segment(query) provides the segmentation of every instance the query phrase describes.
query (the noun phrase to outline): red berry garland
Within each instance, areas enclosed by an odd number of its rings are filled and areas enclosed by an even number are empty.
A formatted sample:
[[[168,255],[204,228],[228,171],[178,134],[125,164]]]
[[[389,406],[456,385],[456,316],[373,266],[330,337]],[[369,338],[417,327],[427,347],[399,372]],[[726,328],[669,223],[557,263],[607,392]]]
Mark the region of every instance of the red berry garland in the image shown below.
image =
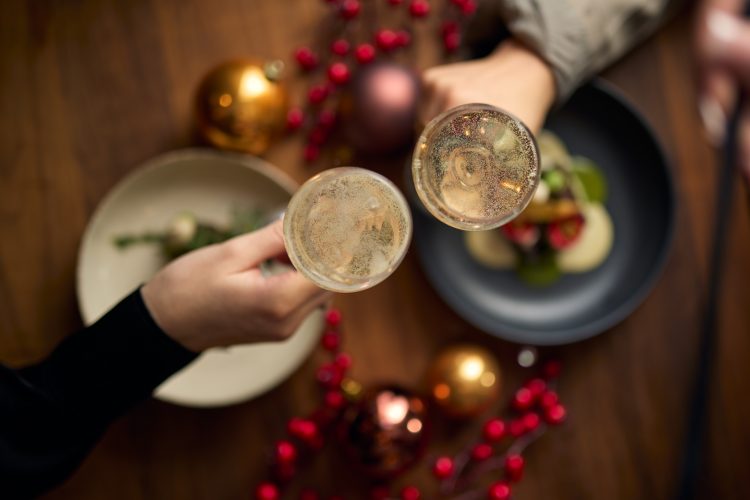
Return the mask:
[[[441,456],[431,462],[432,473],[438,482],[443,495],[459,494],[460,498],[480,498],[484,495],[491,500],[508,500],[511,495],[511,484],[522,480],[525,466],[524,450],[544,433],[548,426],[560,425],[568,415],[555,390],[556,379],[562,368],[558,362],[548,362],[542,369],[543,378],[531,378],[515,392],[510,405],[516,416],[509,419],[493,417],[485,421],[481,429],[481,438],[454,457]],[[323,390],[321,394],[321,406],[309,416],[291,418],[287,424],[287,438],[278,440],[273,449],[269,479],[256,486],[254,499],[259,500],[279,500],[286,484],[295,477],[300,467],[321,449],[332,432],[339,417],[349,404],[342,388],[353,382],[343,382],[353,362],[349,355],[341,351],[341,312],[331,308],[325,315],[326,330],[321,339],[321,345],[331,356],[331,361],[321,364],[317,373],[317,379]],[[423,490],[414,485],[403,486],[394,496],[388,483],[369,489],[369,498],[383,500],[420,500],[424,497]],[[502,475],[482,490],[472,489],[480,478],[493,471]],[[301,491],[299,498],[303,500],[318,500],[322,498],[318,492],[309,488]],[[319,122],[329,124],[331,117],[320,115]],[[327,496],[328,500],[343,497]]]
[[[346,87],[356,75],[358,67],[369,64],[378,59],[389,59],[413,45],[414,32],[409,25],[434,15],[430,0],[385,0],[391,7],[388,17],[391,26],[372,27],[372,14],[378,15],[379,9],[365,9],[361,0],[327,0],[331,14],[338,22],[328,24],[336,29],[322,46],[312,47],[302,46],[295,51],[294,58],[302,72],[317,75],[316,81],[325,78],[331,85],[312,83],[308,89],[306,106],[314,107],[331,102],[330,109],[338,109],[337,103],[341,88]],[[321,148],[332,136],[332,127],[318,129],[314,119],[315,114],[294,107],[287,117],[287,131],[303,130],[307,138],[303,156],[306,162],[315,162],[320,156]],[[452,0],[446,9],[440,9],[440,14],[445,16],[439,34],[445,53],[450,54],[458,50],[461,43],[461,27],[476,9],[476,0]],[[402,13],[400,20],[394,21],[395,12]]]

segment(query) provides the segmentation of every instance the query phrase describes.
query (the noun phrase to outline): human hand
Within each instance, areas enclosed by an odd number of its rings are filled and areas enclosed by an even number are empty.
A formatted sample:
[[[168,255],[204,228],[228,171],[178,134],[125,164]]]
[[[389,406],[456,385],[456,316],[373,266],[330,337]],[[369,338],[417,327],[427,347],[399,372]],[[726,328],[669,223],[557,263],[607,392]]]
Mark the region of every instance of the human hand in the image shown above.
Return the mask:
[[[265,277],[259,268],[260,263],[285,252],[281,221],[276,221],[260,230],[191,252],[170,263],[145,285],[141,291],[145,304],[156,322],[165,333],[190,350],[201,351],[209,347],[268,341],[279,341],[290,337],[309,313],[329,299],[331,293],[319,288],[296,271]]]
[[[441,112],[459,105],[478,102],[494,105],[513,114],[528,126],[531,131],[535,133],[541,129],[547,113],[554,101],[556,92],[554,76],[550,67],[534,52],[516,40],[512,39],[504,42],[490,55],[482,59],[439,66],[426,70],[423,75],[423,98],[420,105],[419,118],[425,124]]]
[[[746,92],[750,90],[750,23],[742,18],[743,0],[705,0],[699,11],[696,38],[696,50],[699,75],[699,110],[710,139],[717,146],[723,142],[727,120],[735,106],[738,88],[744,88]],[[750,103],[746,102],[742,110],[738,127],[739,161],[745,175],[750,179]]]

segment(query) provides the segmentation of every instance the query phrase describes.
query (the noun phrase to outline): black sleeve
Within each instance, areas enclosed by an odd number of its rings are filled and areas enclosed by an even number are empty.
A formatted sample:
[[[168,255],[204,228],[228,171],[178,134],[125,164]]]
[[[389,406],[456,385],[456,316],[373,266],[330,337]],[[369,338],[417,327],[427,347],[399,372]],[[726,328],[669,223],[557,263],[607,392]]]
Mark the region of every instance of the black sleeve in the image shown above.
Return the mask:
[[[186,349],[162,332],[150,315],[141,297],[140,290],[136,290],[117,305],[93,325],[67,337],[42,363],[19,370],[13,370],[0,365],[0,494],[5,498],[30,498],[59,483],[74,471],[112,421],[137,402],[148,397],[161,382],[194,359],[196,354]]]

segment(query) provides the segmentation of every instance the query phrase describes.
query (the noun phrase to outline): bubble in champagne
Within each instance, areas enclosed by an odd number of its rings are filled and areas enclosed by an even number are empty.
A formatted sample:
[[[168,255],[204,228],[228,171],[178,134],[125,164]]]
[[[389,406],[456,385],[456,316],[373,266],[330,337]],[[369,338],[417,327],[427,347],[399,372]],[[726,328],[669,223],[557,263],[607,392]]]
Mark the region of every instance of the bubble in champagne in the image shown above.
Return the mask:
[[[388,179],[371,171],[354,167],[343,167],[328,170],[310,179],[299,189],[290,202],[284,220],[285,245],[291,260],[296,268],[321,287],[338,292],[352,292],[369,288],[382,281],[394,271],[405,255],[411,238],[412,226],[411,215],[404,197]]]
[[[467,104],[452,109],[435,118],[426,126],[417,143],[413,157],[412,170],[416,190],[425,207],[437,218],[448,225],[465,230],[483,230],[495,228],[515,218],[529,203],[538,184],[540,176],[539,153],[532,134],[521,121],[501,110],[487,104]]]

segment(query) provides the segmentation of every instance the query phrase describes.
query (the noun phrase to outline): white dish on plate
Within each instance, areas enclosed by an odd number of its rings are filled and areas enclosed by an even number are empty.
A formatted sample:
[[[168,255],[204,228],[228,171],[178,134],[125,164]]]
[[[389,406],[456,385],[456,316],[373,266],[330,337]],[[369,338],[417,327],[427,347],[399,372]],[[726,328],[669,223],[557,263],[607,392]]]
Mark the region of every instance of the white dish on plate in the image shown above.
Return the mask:
[[[257,208],[273,212],[286,205],[297,184],[276,168],[258,158],[203,149],[187,149],[161,155],[147,162],[118,183],[99,204],[84,233],[78,255],[77,282],[78,303],[84,323],[91,324],[134,289],[146,281],[166,263],[157,245],[137,245],[121,251],[112,243],[117,235],[163,230],[178,213],[188,210],[201,219],[216,223],[229,223],[232,208]],[[257,396],[282,382],[304,361],[317,342],[323,326],[323,313],[317,310],[305,320],[294,336],[282,343],[267,343],[208,350],[187,367],[172,376],[156,389],[154,396],[159,399],[184,406],[207,407],[234,404]]]

